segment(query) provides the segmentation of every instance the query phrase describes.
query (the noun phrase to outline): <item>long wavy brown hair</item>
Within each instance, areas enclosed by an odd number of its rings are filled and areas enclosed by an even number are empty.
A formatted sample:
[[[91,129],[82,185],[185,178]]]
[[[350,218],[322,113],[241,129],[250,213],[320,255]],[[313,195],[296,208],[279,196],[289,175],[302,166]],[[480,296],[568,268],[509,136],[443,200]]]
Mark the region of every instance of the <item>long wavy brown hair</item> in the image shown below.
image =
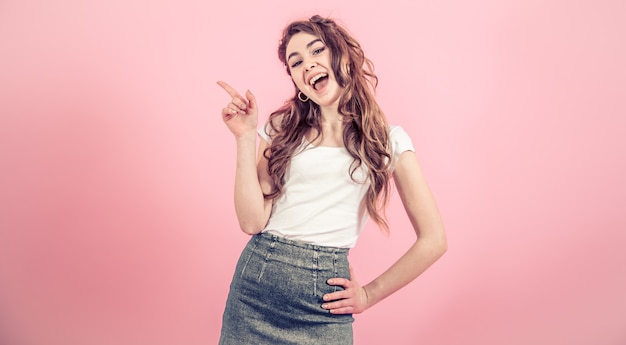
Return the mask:
[[[364,202],[370,216],[383,230],[388,231],[388,225],[384,216],[384,210],[389,200],[390,182],[389,164],[391,160],[388,125],[384,114],[375,100],[374,93],[379,80],[374,73],[373,63],[366,57],[359,43],[343,28],[330,19],[316,15],[306,20],[292,22],[284,29],[282,38],[279,43],[278,56],[287,69],[287,73],[291,75],[286,59],[286,48],[291,38],[296,34],[302,32],[311,34],[321,39],[330,52],[332,69],[338,83],[343,89],[339,102],[338,109],[344,123],[343,140],[346,149],[354,159],[349,169],[350,176],[357,183],[353,173],[364,164],[367,169],[370,185],[365,197]],[[315,129],[318,137],[322,135],[321,114],[319,106],[311,101],[303,102],[297,99],[299,91],[296,86],[294,96],[269,116],[267,131],[271,138],[271,143],[263,154],[268,160],[268,171],[276,188],[270,193],[265,195],[266,199],[276,199],[284,193],[285,174],[291,159],[298,151],[302,144],[304,137],[311,129]]]

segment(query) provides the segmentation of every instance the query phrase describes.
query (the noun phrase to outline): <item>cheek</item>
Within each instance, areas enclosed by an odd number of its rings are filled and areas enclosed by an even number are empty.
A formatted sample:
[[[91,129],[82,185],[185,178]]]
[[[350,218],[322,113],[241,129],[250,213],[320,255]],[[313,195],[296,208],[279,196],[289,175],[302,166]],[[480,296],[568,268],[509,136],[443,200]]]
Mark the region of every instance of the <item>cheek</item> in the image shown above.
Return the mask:
[[[294,83],[298,88],[302,88],[303,85],[304,87],[304,82],[302,78],[294,78],[292,75],[292,80]]]

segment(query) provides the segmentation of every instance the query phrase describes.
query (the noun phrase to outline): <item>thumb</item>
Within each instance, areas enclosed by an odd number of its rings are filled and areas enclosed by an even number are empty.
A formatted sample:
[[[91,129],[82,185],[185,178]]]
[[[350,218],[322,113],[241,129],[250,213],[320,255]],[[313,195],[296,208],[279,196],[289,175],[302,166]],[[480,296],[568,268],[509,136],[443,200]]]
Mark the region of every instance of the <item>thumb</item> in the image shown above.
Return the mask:
[[[257,108],[256,98],[255,97],[251,92],[252,91],[247,90],[246,95],[246,97],[249,102],[249,106],[250,108],[255,109]]]

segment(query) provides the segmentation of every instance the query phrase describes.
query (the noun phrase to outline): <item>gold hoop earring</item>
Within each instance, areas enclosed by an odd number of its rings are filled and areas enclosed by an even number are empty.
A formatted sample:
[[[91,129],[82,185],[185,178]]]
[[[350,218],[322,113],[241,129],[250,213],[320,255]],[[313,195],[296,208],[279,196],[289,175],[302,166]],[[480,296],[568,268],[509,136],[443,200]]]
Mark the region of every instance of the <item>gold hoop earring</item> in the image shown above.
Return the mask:
[[[304,103],[308,101],[309,99],[309,97],[305,95],[300,91],[299,91],[297,96],[300,101]],[[304,96],[305,98],[302,97]]]

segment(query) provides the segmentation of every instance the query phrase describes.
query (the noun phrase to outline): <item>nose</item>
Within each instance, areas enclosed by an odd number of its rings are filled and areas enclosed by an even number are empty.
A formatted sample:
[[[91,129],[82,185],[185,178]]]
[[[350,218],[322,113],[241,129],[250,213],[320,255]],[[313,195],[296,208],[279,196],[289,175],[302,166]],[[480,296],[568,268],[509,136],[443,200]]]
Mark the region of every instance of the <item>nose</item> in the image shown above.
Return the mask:
[[[305,67],[307,71],[308,71],[317,66],[317,62],[313,61],[314,60],[310,60],[305,62]]]

